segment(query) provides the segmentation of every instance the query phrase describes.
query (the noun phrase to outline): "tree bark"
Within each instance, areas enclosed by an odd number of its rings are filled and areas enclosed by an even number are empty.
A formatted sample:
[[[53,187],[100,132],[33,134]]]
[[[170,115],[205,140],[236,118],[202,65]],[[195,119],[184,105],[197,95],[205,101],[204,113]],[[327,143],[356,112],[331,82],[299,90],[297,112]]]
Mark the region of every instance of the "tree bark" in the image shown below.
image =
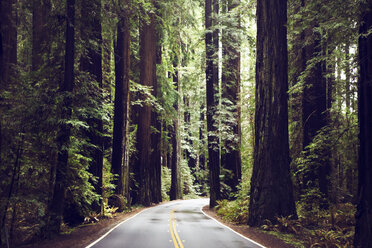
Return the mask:
[[[199,160],[198,165],[199,163],[199,168],[204,170],[206,168],[205,163],[205,158],[206,160],[205,153],[205,111],[205,99],[201,100],[203,101],[200,107],[200,116],[199,139],[200,143],[199,150]]]
[[[102,80],[102,39],[101,16],[101,0],[82,0],[82,22],[83,26],[81,32],[82,38],[85,45],[85,53],[83,53],[80,63],[81,70],[89,73],[91,77],[95,80],[100,91],[98,98],[99,100],[103,99],[102,94],[103,87]],[[102,196],[103,176],[103,154],[104,150],[102,132],[103,134],[103,120],[96,116],[88,116],[89,129],[87,132],[88,140],[95,146],[89,150],[89,156],[93,159],[90,163],[89,171],[93,176],[97,178],[97,182],[95,183],[91,180],[97,194]],[[94,204],[93,209],[98,212],[103,212],[103,204],[101,200],[98,204]],[[103,108],[100,104],[99,109]]]
[[[365,36],[372,27],[372,1],[368,0],[365,6],[363,5],[362,21],[359,32],[361,35],[359,39],[359,55],[360,77],[358,84],[359,101],[358,102],[360,131],[359,136],[360,142],[358,168],[358,200],[356,216],[356,221],[354,245],[358,248],[367,247],[372,247],[372,152],[372,128],[372,79],[371,75],[372,71],[372,35]]]
[[[296,212],[293,194],[293,187],[290,174],[289,162],[288,119],[288,98],[287,94],[288,86],[288,72],[287,31],[286,27],[287,21],[287,0],[261,0],[257,2],[257,49],[256,74],[255,142],[253,172],[251,184],[249,215],[248,224],[252,226],[260,226],[266,219],[275,222],[277,216],[289,216],[296,217]]]
[[[54,193],[49,208],[49,219],[47,225],[47,237],[52,234],[59,233],[62,220],[63,209],[65,200],[65,192],[68,181],[66,177],[68,169],[68,153],[70,142],[70,137],[71,129],[70,125],[65,122],[71,118],[72,112],[72,94],[74,83],[74,64],[75,42],[75,0],[67,0],[66,9],[66,34],[65,57],[65,63],[64,80],[61,82],[59,90],[63,96],[61,115],[62,125],[61,123],[60,128],[56,141],[58,149],[56,176],[54,186]]]
[[[128,151],[129,143],[129,118],[130,98],[129,83],[130,61],[130,42],[129,19],[127,15],[126,15],[121,17],[121,18],[117,25],[117,43],[115,49],[115,69],[116,79],[115,90],[114,123],[112,155],[112,168],[111,166],[112,173],[119,176],[115,182],[116,187],[115,190],[115,194],[123,195],[130,202],[129,183],[129,155]]]
[[[351,105],[351,88],[350,90],[351,78],[350,61],[350,43],[348,40],[347,43],[345,45],[345,61],[346,65],[345,70],[345,77],[346,75],[345,82],[346,80],[345,89],[345,98],[346,110],[347,118],[349,118],[350,111]]]
[[[302,103],[303,141],[303,149],[308,151],[307,146],[311,144],[320,130],[327,125],[327,82],[325,76],[326,70],[325,61],[310,64],[309,61],[318,56],[324,56],[325,44],[322,44],[320,34],[314,34],[313,29],[319,25],[316,23],[311,23],[311,26],[305,30],[305,37],[309,44],[303,49],[305,50],[303,58],[305,67],[308,72],[305,79],[304,83]],[[328,183],[327,178],[329,174],[329,161],[323,162],[311,161],[308,165],[309,167],[305,173],[303,180],[303,190],[311,188],[318,188],[321,193],[327,198],[328,196]],[[320,159],[328,160],[325,155],[327,152],[326,147],[322,147],[317,154]],[[312,164],[322,164],[318,166],[312,166]],[[307,6],[307,1],[304,1],[304,6]],[[327,207],[325,202],[323,207]]]
[[[238,48],[241,42],[239,35],[240,23],[240,13],[234,14],[233,10],[240,5],[240,0],[238,1],[226,0],[226,5],[228,16],[225,30],[222,37],[223,55],[222,80],[222,96],[223,102],[228,112],[232,112],[233,118],[227,118],[228,122],[223,125],[227,125],[227,137],[234,137],[224,140],[224,148],[225,152],[221,155],[222,167],[230,171],[232,175],[224,182],[232,188],[232,192],[237,192],[237,187],[241,178],[241,168],[240,139],[241,135],[240,114],[240,106],[239,102],[240,96],[240,52]]]
[[[48,15],[51,9],[51,4],[49,0],[33,0],[32,29],[32,68],[33,72],[37,73],[41,68],[45,62],[43,56],[47,54],[50,46],[48,27]],[[36,81],[38,77],[35,77]]]
[[[180,120],[179,97],[179,94],[178,94],[173,106],[177,113],[176,117],[173,121],[173,126],[170,131],[171,135],[172,154],[171,161],[171,179],[170,200],[174,200],[182,198],[181,174],[180,165],[181,155],[180,132],[179,128],[180,126]],[[174,70],[173,79],[174,84],[178,93],[179,93],[179,76],[178,67],[177,63],[173,63]]]
[[[1,11],[0,20],[1,24],[2,44],[2,55],[1,78],[0,85],[1,89],[5,89],[9,85],[11,80],[15,75],[15,71],[14,67],[17,62],[17,28],[16,24],[17,20],[17,7],[16,9],[17,0],[1,0]]]
[[[151,104],[144,102],[139,112],[139,116],[137,136],[137,144],[138,158],[137,165],[139,169],[139,203],[149,207],[152,200],[151,190],[150,188],[152,179],[150,173],[151,169],[150,164],[151,166],[151,118],[152,108]],[[150,18],[150,22],[142,21],[140,33],[140,81],[142,85],[153,87],[156,79],[155,71],[156,69],[156,41],[155,18],[154,14],[149,14]],[[144,95],[141,100],[146,100]]]
[[[206,51],[206,87],[207,109],[207,119],[208,141],[208,150],[209,158],[208,162],[210,186],[210,206],[212,209],[220,198],[220,181],[219,177],[220,173],[220,160],[218,131],[217,112],[219,100],[217,95],[218,91],[218,31],[216,30],[212,32],[211,29],[213,23],[212,20],[212,0],[205,0],[205,27],[207,31],[205,35]],[[218,0],[213,0],[213,4],[214,14],[218,13],[219,3],[218,5]]]
[[[17,8],[16,6],[17,0],[1,0],[0,3],[0,92],[8,88],[16,74],[15,66],[17,63],[17,29],[16,25],[17,15]],[[11,184],[13,167],[8,163],[7,163],[3,157],[3,153],[7,148],[7,144],[3,146],[5,134],[6,126],[2,127],[3,118],[0,114],[0,183],[5,186],[0,188],[0,247],[5,240],[2,237],[3,229],[5,224],[6,214],[9,202],[8,196],[11,191]],[[0,107],[3,108],[2,104],[3,100],[0,97]]]
[[[154,203],[158,203],[162,201],[161,188],[161,146],[160,148],[161,140],[161,123],[159,119],[159,115],[156,109],[152,107],[151,120],[152,131],[151,134],[151,143],[152,147],[151,158],[151,175],[150,173],[151,180],[152,200]],[[160,88],[158,84],[157,76],[156,71],[157,65],[160,65],[162,60],[162,49],[161,45],[159,41],[158,33],[157,31],[155,35],[157,40],[153,41],[156,43],[156,56],[155,54],[156,63],[152,70],[154,70],[153,74],[154,76],[153,95],[157,100],[161,92],[159,92]],[[158,25],[157,21],[155,25]]]

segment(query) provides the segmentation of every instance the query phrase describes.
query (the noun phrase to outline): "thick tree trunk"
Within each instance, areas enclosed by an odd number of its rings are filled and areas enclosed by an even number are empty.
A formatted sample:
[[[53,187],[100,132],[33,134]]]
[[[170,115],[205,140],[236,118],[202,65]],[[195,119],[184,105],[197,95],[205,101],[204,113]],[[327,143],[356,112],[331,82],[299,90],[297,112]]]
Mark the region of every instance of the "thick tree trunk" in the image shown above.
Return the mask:
[[[60,231],[60,226],[62,221],[62,217],[65,198],[65,192],[67,184],[68,158],[68,153],[70,142],[70,137],[71,127],[65,122],[71,118],[72,110],[72,94],[74,82],[74,63],[75,41],[75,32],[74,28],[75,22],[75,0],[67,0],[66,9],[66,45],[64,80],[61,84],[59,89],[63,96],[63,100],[61,106],[61,120],[64,120],[60,127],[56,143],[57,143],[58,151],[56,174],[54,190],[53,196],[49,208],[49,219],[47,225],[47,236]]]
[[[111,166],[112,173],[119,176],[115,182],[116,187],[115,190],[115,194],[123,195],[130,202],[129,185],[129,155],[128,151],[129,141],[129,115],[130,101],[129,82],[130,60],[130,42],[129,19],[127,16],[123,16],[117,25],[117,43],[115,47],[115,69],[116,79],[115,90],[114,123],[112,155],[112,168]]]
[[[173,106],[177,113],[177,117],[173,121],[173,126],[170,131],[171,135],[172,154],[171,161],[171,179],[170,200],[174,200],[182,198],[181,174],[180,164],[181,156],[180,131],[179,129],[180,125],[180,118],[179,99],[178,95]],[[179,92],[179,79],[178,68],[176,63],[173,64],[174,69],[173,82],[176,87],[176,91]]]
[[[286,28],[287,20],[287,0],[259,0],[257,4],[257,51],[256,74],[256,99],[255,122],[255,145],[253,171],[251,185],[249,215],[249,220],[248,224],[252,226],[259,226],[267,219],[275,222],[277,216],[291,216],[296,217],[296,212],[293,194],[293,187],[290,174],[289,162],[288,121],[288,98],[287,94],[288,86],[288,75],[287,32]]]
[[[359,99],[359,118],[360,132],[359,136],[360,142],[358,168],[359,172],[358,183],[358,200],[356,216],[356,224],[354,245],[359,248],[372,247],[372,151],[372,83],[372,79],[371,75],[372,71],[372,35],[364,36],[372,27],[372,1],[368,0],[366,6],[362,6],[364,10],[360,30],[359,49],[360,78],[358,83]]]
[[[9,85],[11,80],[15,75],[15,71],[14,67],[17,62],[17,26],[16,28],[17,10],[16,6],[17,4],[17,0],[1,0],[1,11],[0,20],[1,24],[2,44],[2,62],[0,84],[1,89],[5,89]]]
[[[222,39],[223,51],[222,85],[222,97],[226,110],[233,113],[233,119],[227,118],[228,122],[223,125],[228,125],[227,132],[227,136],[232,138],[224,141],[225,152],[221,155],[222,167],[230,171],[232,176],[224,182],[231,187],[232,192],[236,192],[241,178],[241,169],[240,138],[241,134],[240,115],[240,106],[239,102],[240,96],[240,55],[239,46],[241,42],[239,37],[240,21],[240,13],[233,15],[233,10],[240,5],[240,1],[234,1],[228,0],[226,4],[227,11],[229,14],[226,25],[227,27],[223,33]]]
[[[41,68],[45,62],[43,56],[48,52],[50,45],[48,27],[47,29],[48,21],[48,15],[51,9],[51,4],[49,0],[33,0],[32,29],[32,69],[38,76],[38,72]],[[35,77],[36,81],[38,77]]]
[[[92,1],[84,0],[82,3],[82,20],[83,26],[81,32],[82,38],[84,41],[86,50],[81,59],[80,66],[81,70],[89,73],[92,78],[96,81],[100,90],[103,91],[102,78],[102,43],[101,20],[101,0],[96,0]],[[102,132],[103,134],[103,122],[100,118],[93,116],[89,116],[87,121],[90,127],[87,133],[89,140],[95,147],[89,150],[89,155],[92,159],[89,169],[93,176],[97,178],[97,182],[90,181],[93,185],[97,194],[102,195],[103,177],[103,154],[104,150]],[[100,203],[93,206],[94,210],[98,212],[103,212],[103,205],[101,201]],[[104,99],[101,95],[99,99]]]
[[[193,147],[193,140],[189,137],[192,137],[191,128],[191,115],[190,98],[187,94],[183,96],[183,100],[184,120],[183,124],[184,130],[184,132],[187,133],[187,134],[184,141],[188,144],[189,147]],[[186,159],[189,168],[195,169],[196,165],[196,163],[195,154],[192,154],[192,149],[191,152],[188,148],[181,152],[183,153],[183,158]]]
[[[303,49],[305,50],[303,63],[308,66],[312,66],[309,71],[305,79],[303,91],[302,107],[303,137],[303,149],[307,151],[307,146],[311,144],[319,131],[327,125],[327,82],[325,77],[326,69],[325,62],[319,62],[314,65],[309,65],[308,62],[315,57],[320,56],[324,53],[325,44],[321,44],[321,39],[320,34],[314,34],[313,29],[318,25],[313,23],[311,27],[305,30],[305,34],[306,40],[310,40],[309,44]],[[325,197],[328,197],[328,183],[327,178],[329,174],[329,161],[325,157],[327,152],[324,147],[318,155],[319,159],[325,159],[321,162],[314,161],[310,162],[308,170],[305,173],[303,181],[303,189],[318,188]],[[312,166],[312,164],[322,164],[319,166]],[[304,7],[308,3],[304,0]],[[327,207],[325,203],[323,207]]]
[[[151,162],[151,118],[152,108],[151,104],[144,102],[139,111],[139,116],[137,136],[137,144],[138,158],[137,165],[139,169],[139,203],[140,203],[148,207],[152,201],[151,188],[151,177],[150,172],[153,170],[150,168]],[[153,87],[156,79],[156,74],[154,73],[156,69],[156,41],[155,18],[154,14],[150,14],[150,22],[142,21],[140,33],[140,81],[142,85]],[[142,96],[142,100],[145,100],[146,96]]]
[[[323,81],[322,64],[320,63],[316,63],[309,74],[306,79],[305,84],[303,95],[303,119],[304,137],[303,148],[307,147],[313,140],[319,130],[326,125],[324,111],[326,111],[326,86]],[[315,40],[314,43],[306,47],[305,61],[309,60],[315,56],[320,56],[320,47],[319,40]],[[307,35],[312,35],[312,31],[308,30]]]
[[[152,147],[151,160],[151,173],[150,175],[151,179],[152,200],[154,203],[158,203],[162,201],[161,188],[161,146],[160,148],[161,142],[161,123],[159,119],[159,115],[154,107],[152,108],[151,121],[153,130],[151,134],[151,143]],[[157,41],[159,40],[158,33],[156,33],[156,64],[153,68],[154,72],[153,71],[154,79],[153,92],[153,96],[158,99],[160,92],[159,93],[160,87],[158,86],[158,82],[156,74],[156,65],[160,65],[162,60],[161,55],[162,57],[161,44]]]
[[[210,208],[216,206],[217,202],[220,198],[220,181],[219,177],[220,173],[220,156],[219,149],[218,124],[216,116],[219,102],[217,94],[218,92],[218,32],[216,29],[213,33],[213,36],[211,32],[206,32],[205,36],[206,50],[206,86],[207,108],[207,119],[208,141],[208,150],[209,158],[208,162],[210,185]],[[206,30],[210,30],[212,26],[212,0],[205,0],[205,26]],[[218,14],[218,9],[219,7],[218,0],[213,0],[213,4],[214,14]]]
[[[14,78],[16,74],[15,67],[17,63],[17,30],[16,26],[17,10],[16,4],[18,0],[1,0],[0,3],[0,93],[11,85],[13,76]],[[6,125],[2,126],[3,118],[0,114],[0,183],[4,186],[0,188],[0,247],[5,241],[3,236],[2,236],[4,228],[9,199],[8,197],[11,191],[11,183],[13,167],[9,163],[5,161],[5,157],[3,158],[3,152],[8,148],[3,137],[3,130],[6,130]],[[1,103],[4,100],[0,99],[0,107],[3,107]]]

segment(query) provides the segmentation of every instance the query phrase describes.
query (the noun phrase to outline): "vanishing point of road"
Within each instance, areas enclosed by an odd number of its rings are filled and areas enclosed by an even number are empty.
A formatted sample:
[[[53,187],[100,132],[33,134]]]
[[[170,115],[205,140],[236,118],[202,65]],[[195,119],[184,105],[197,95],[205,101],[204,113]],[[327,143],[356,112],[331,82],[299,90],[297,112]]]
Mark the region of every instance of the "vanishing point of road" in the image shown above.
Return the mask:
[[[230,229],[205,215],[202,211],[202,207],[208,204],[208,199],[198,199],[194,200],[174,201],[151,208],[146,209],[133,217],[123,222],[95,242],[85,248],[184,248],[261,248],[264,247],[236,233]]]

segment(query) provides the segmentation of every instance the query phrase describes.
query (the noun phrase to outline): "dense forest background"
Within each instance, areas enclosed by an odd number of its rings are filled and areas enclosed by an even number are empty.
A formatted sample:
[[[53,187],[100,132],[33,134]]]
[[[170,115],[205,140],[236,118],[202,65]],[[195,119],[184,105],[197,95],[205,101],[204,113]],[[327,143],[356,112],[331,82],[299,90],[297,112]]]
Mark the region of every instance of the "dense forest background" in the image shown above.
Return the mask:
[[[5,247],[7,242],[17,246],[41,238],[50,238],[55,234],[82,223],[86,217],[106,218],[116,211],[128,211],[135,205],[148,206],[167,200],[210,197],[210,206],[227,220],[259,227],[275,233],[301,247],[372,247],[371,107],[372,5],[371,0],[257,0],[110,0],[31,0],[0,0],[0,244]]]

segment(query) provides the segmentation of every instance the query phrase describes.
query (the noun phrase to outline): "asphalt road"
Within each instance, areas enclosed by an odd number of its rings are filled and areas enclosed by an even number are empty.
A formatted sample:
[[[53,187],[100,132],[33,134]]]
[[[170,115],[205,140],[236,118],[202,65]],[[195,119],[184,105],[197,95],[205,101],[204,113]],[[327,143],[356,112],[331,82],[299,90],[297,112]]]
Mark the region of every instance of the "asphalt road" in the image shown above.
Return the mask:
[[[209,203],[207,199],[198,199],[194,200],[176,201],[150,208],[143,211],[119,225],[104,236],[85,248],[178,248],[241,248],[245,247],[253,248],[264,247],[241,236],[202,213],[201,208]]]

